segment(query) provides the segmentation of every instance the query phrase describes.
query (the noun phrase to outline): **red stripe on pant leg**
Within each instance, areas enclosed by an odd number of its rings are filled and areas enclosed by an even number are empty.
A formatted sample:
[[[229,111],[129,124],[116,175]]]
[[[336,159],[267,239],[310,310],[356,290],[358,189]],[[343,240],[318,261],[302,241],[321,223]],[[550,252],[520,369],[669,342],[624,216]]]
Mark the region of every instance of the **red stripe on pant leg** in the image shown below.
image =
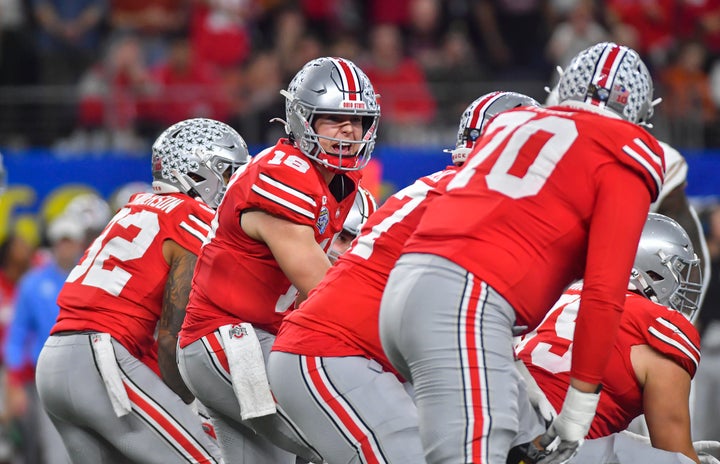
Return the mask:
[[[215,331],[205,337],[218,360],[226,372],[230,372],[229,368],[229,364],[226,355],[219,339],[219,334]]]
[[[481,291],[483,286],[481,282],[477,282],[473,287],[468,303],[468,308],[465,322],[468,369],[468,377],[470,381],[471,400],[472,404],[470,406],[473,413],[472,444],[472,462],[483,463],[481,453],[483,442],[483,434],[484,418],[483,409],[487,406],[483,404],[481,392],[483,387],[479,377],[484,373],[479,364],[480,348],[477,344],[480,333],[476,331],[475,321],[477,316],[479,299]]]
[[[322,377],[318,371],[318,363],[316,357],[304,356],[307,366],[307,370],[310,377],[311,384],[322,399],[351,434],[353,438],[359,442],[361,446],[361,451],[369,464],[380,464],[369,442],[368,437],[364,434],[359,426],[353,421],[352,417],[343,407],[326,386]]]
[[[158,425],[164,433],[198,462],[208,462],[208,457],[203,450],[195,446],[191,441],[187,439],[183,432],[176,427],[168,418],[151,403],[148,402],[141,396],[129,385],[125,382],[123,382],[129,398],[131,402],[153,419]]]

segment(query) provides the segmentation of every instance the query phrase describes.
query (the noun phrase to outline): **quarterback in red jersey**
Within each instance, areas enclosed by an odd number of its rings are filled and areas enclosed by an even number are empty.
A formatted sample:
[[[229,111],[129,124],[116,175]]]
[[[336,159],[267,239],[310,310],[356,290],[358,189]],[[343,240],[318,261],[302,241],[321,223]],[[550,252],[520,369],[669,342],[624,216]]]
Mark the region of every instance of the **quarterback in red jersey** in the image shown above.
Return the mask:
[[[640,126],[653,114],[652,79],[635,50],[611,43],[601,43],[580,52],[563,73],[559,86],[560,104],[550,108],[524,108],[503,112],[491,121],[463,167],[448,184],[443,194],[430,204],[391,273],[383,297],[379,318],[381,343],[391,362],[415,387],[421,432],[427,463],[448,462],[504,463],[518,428],[518,400],[511,337],[537,325],[570,283],[584,276],[583,303],[580,309],[571,384],[564,407],[542,440],[560,436],[564,446],[555,455],[574,451],[590,425],[598,398],[597,390],[620,319],[628,275],[648,209],[662,185],[664,172],[663,153],[656,140]]]
[[[416,463],[424,461],[417,425],[418,421],[416,409],[402,381],[382,350],[378,332],[378,314],[385,282],[407,239],[415,228],[438,187],[450,181],[465,160],[466,154],[479,137],[486,122],[499,113],[515,107],[539,104],[529,97],[511,92],[494,92],[476,99],[463,114],[453,155],[454,166],[420,179],[389,198],[368,220],[350,249],[342,255],[302,305],[286,317],[273,347],[268,366],[268,375],[274,395],[280,406],[301,429],[326,462],[333,463],[359,461],[363,462]],[[538,420],[540,427],[532,438],[545,431]]]
[[[690,382],[700,362],[699,334],[690,321],[697,308],[702,286],[698,260],[688,235],[677,222],[665,216],[650,213],[643,230],[630,279],[631,292],[627,294],[618,333],[602,379],[603,389],[587,438],[599,438],[625,430],[633,419],[644,412],[647,418],[651,442],[655,448],[682,453],[697,462],[698,458],[691,441],[689,403]],[[581,300],[582,283],[578,283],[568,289],[536,329],[523,337],[516,349],[517,354],[556,411],[561,409],[570,379],[575,325]],[[585,460],[579,455],[574,458],[577,462],[591,462],[588,456]]]
[[[278,464],[296,462],[293,453],[317,463],[320,459],[272,399],[265,370],[265,363],[282,318],[318,284],[331,264],[326,254],[333,238],[340,231],[354,201],[361,177],[360,171],[368,162],[374,147],[380,109],[372,85],[360,68],[346,59],[323,57],[308,62],[281,93],[286,97],[286,126],[289,136],[257,155],[244,171],[234,176],[216,216],[209,242],[202,249],[195,269],[187,313],[180,335],[178,361],[183,378],[190,389],[207,408],[217,430],[223,456],[227,461]]]
[[[191,273],[199,250],[209,234],[214,211],[222,197],[231,173],[250,160],[246,144],[235,130],[218,121],[200,118],[182,121],[166,129],[155,142],[152,149],[153,193],[134,194],[93,242],[68,277],[58,297],[59,315],[39,358],[36,374],[39,396],[61,436],[74,463],[115,462],[120,456],[138,463],[215,463],[221,460],[218,448],[203,431],[201,422],[189,406],[194,397],[182,383],[174,357],[177,334],[189,293]]]

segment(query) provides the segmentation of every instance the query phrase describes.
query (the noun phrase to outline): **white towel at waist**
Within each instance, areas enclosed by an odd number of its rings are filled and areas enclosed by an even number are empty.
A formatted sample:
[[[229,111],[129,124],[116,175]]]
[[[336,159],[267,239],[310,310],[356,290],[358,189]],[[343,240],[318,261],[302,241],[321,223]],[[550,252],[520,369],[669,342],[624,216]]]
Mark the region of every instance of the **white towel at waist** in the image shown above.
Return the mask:
[[[123,383],[121,374],[116,359],[111,337],[108,333],[92,333],[90,338],[97,364],[115,413],[119,418],[131,412],[131,403]]]
[[[241,409],[241,416],[243,420],[269,415],[276,412],[276,406],[270,390],[265,367],[265,361],[260,343],[252,325],[247,322],[233,325],[229,324],[219,328],[228,362],[233,388]]]

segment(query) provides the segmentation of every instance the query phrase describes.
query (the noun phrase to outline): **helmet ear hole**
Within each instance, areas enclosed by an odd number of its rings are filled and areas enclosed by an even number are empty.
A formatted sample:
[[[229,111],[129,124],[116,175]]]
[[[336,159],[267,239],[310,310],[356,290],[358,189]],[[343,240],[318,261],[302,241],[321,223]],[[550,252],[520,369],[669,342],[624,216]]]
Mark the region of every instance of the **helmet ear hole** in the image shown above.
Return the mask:
[[[186,175],[190,178],[196,182],[199,183],[205,180],[205,178],[193,172],[190,172]]]

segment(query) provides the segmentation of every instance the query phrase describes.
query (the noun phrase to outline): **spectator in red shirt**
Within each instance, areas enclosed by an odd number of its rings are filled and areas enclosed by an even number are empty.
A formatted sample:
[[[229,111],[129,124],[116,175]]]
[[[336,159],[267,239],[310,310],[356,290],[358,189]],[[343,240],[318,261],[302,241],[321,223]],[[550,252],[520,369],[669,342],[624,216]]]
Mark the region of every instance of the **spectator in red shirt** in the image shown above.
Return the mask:
[[[141,40],[143,44],[143,49],[151,65],[154,65],[162,60],[168,52],[168,41],[171,35],[182,32],[187,25],[189,14],[189,0],[111,0],[110,25],[115,32],[136,34]]]
[[[651,64],[658,65],[665,64],[670,49],[673,44],[674,36],[673,26],[675,11],[675,0],[611,0],[605,3],[608,24],[611,30],[621,27],[628,26],[635,30],[638,39],[637,50],[643,56],[648,58]]]
[[[71,144],[81,150],[90,147],[98,150],[110,148],[132,150],[141,146],[141,142],[137,134],[137,127],[147,114],[146,101],[154,91],[148,68],[145,63],[141,41],[135,35],[120,35],[111,41],[103,57],[84,74],[78,86],[79,102],[77,127],[71,139]]]
[[[227,102],[226,93],[219,76],[212,67],[200,60],[193,52],[188,39],[186,35],[177,35],[171,40],[168,56],[166,61],[152,69],[152,78],[158,86],[153,114],[160,126],[165,126],[181,120],[199,117],[203,117],[223,121],[228,121],[230,109]]]
[[[371,32],[370,39],[371,49],[370,62],[363,67],[380,95],[383,119],[387,124],[400,125],[428,124],[433,121],[436,110],[436,101],[430,90],[423,70],[415,60],[405,55],[403,48],[402,36],[398,27],[391,24],[382,24],[375,27]]]
[[[248,28],[249,24],[254,18],[254,8],[255,2],[248,0],[195,0],[191,10],[190,35],[194,56],[200,58],[211,65],[224,69],[245,63],[251,49],[251,38]]]

